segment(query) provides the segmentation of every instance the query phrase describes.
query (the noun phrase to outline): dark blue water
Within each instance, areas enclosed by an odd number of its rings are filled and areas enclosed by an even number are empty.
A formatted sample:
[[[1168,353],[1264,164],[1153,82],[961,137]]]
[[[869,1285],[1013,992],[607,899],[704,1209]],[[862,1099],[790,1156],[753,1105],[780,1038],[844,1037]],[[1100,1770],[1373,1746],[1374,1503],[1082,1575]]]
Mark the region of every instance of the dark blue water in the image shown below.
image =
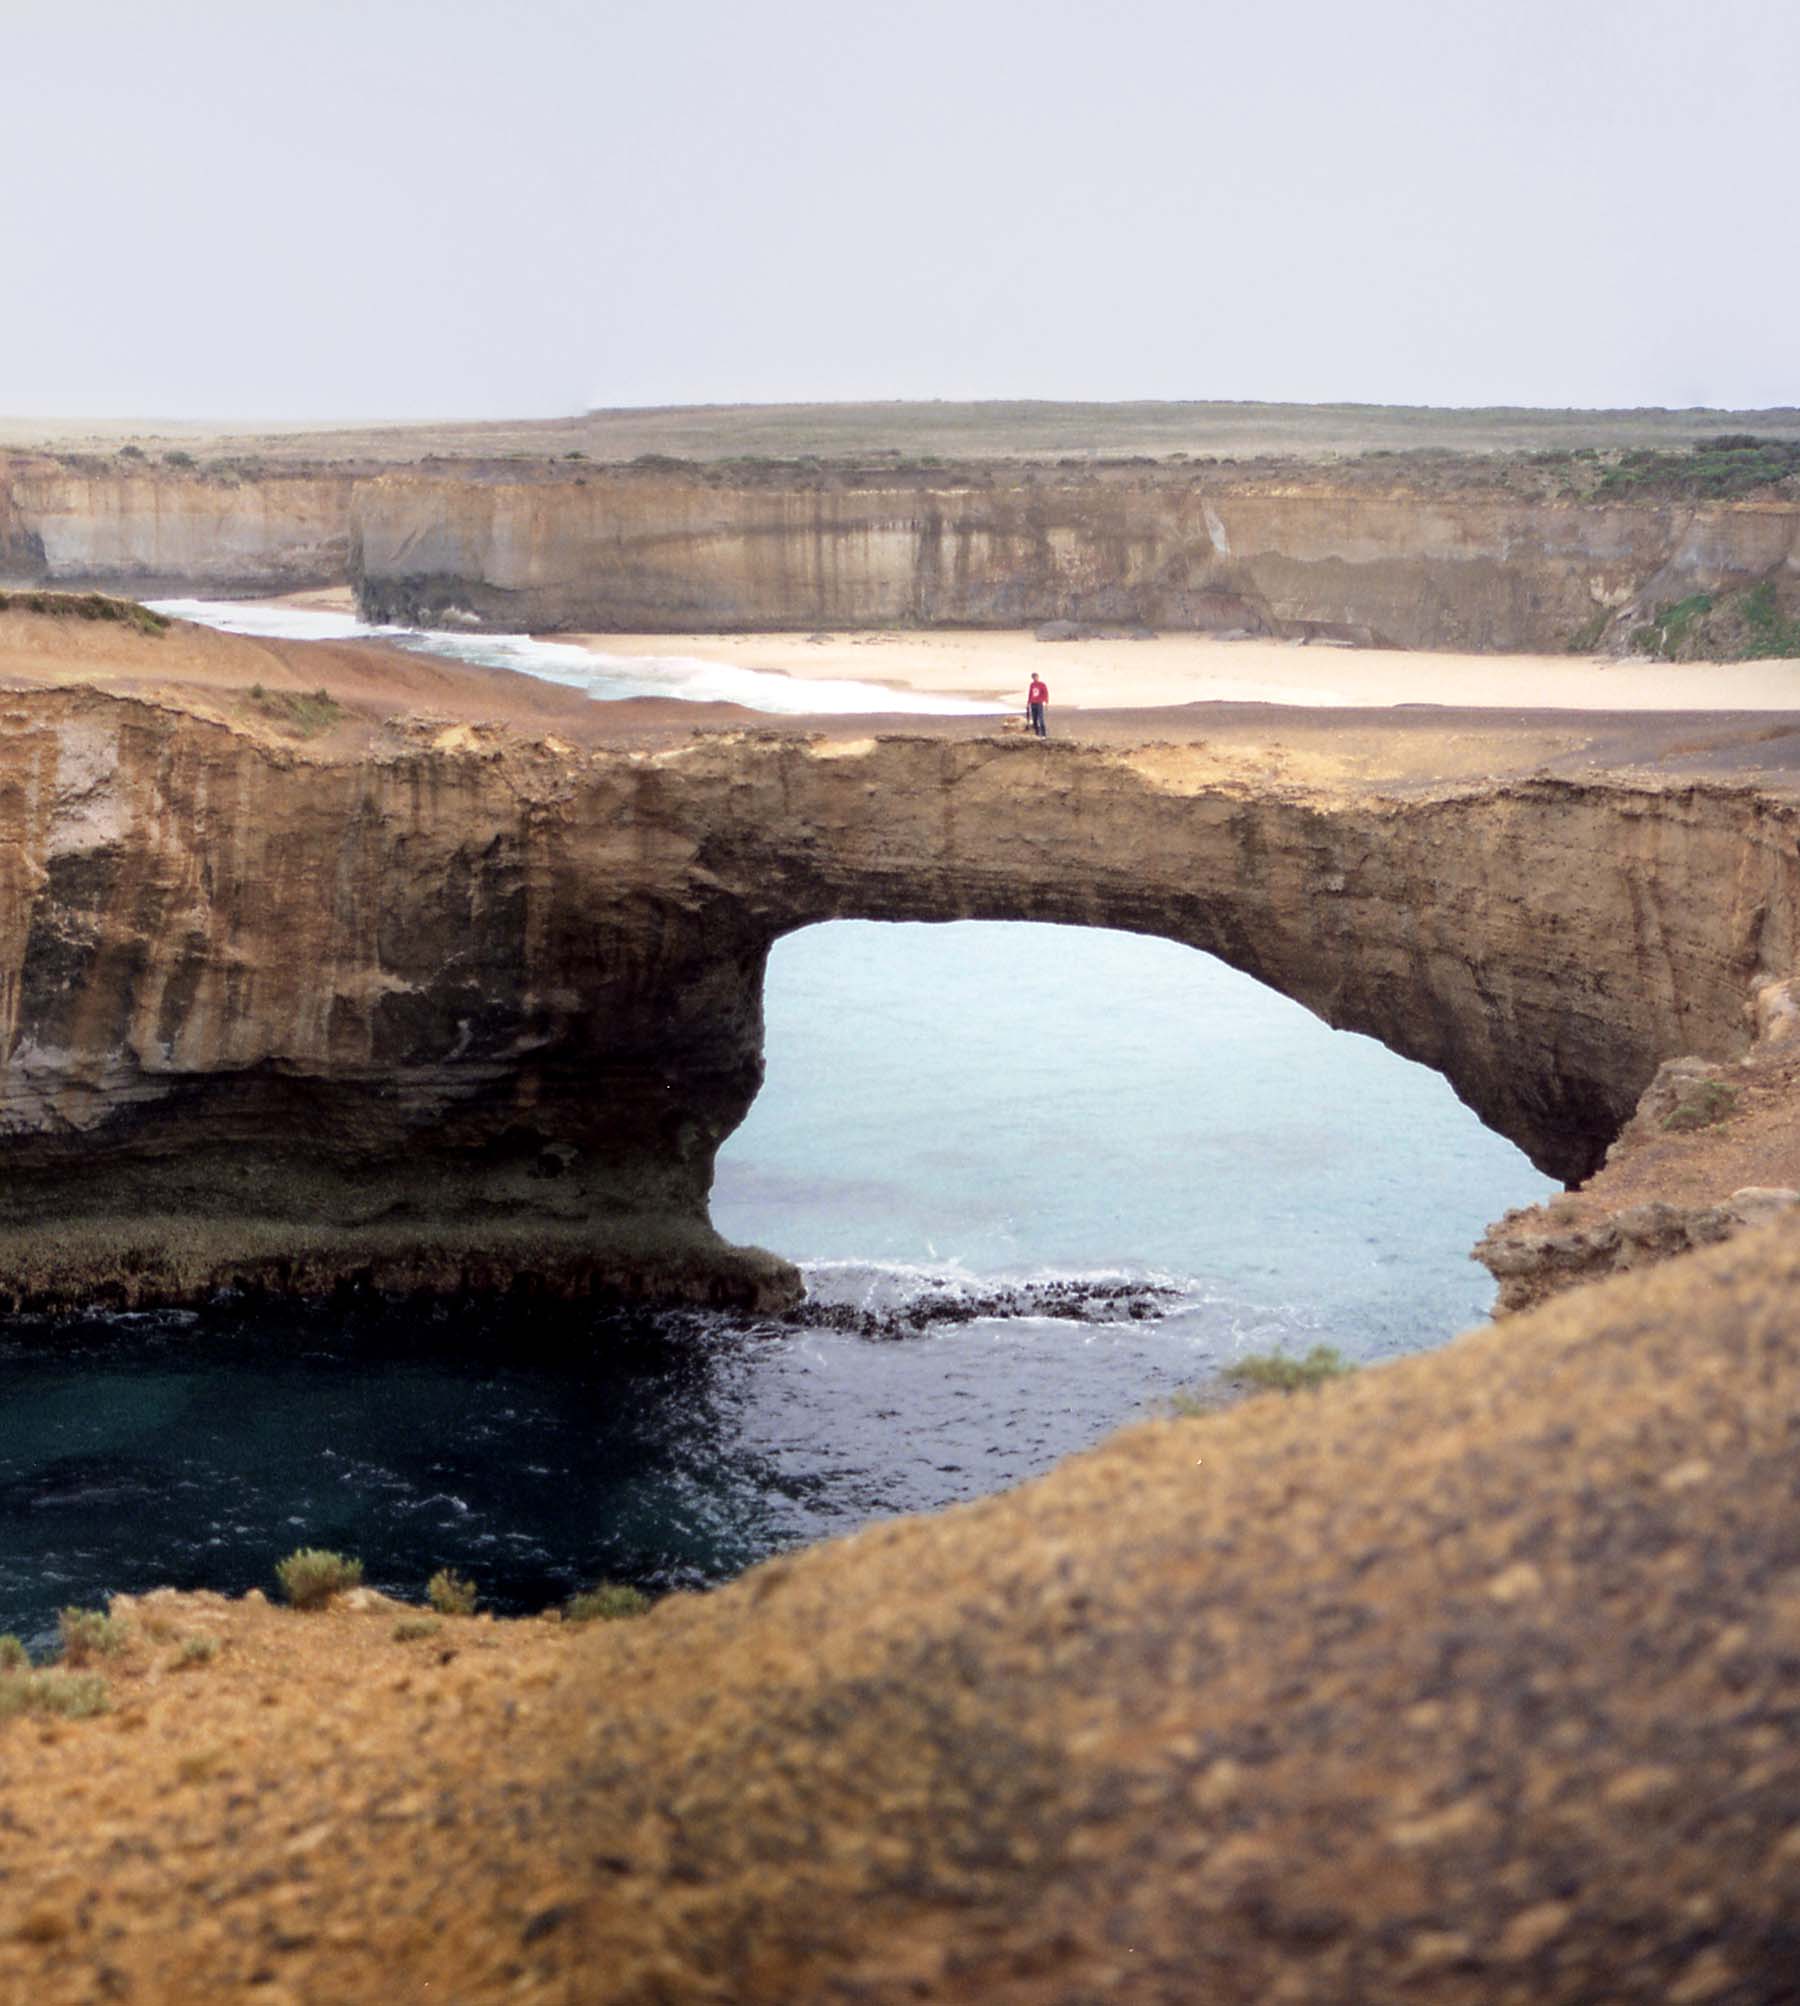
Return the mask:
[[[1157,1285],[1154,1317],[1093,1305],[1080,1317],[1026,1313],[926,1325],[908,1335],[646,1315],[258,1311],[0,1328],[0,1626],[45,1641],[58,1607],[168,1582],[234,1591],[271,1583],[274,1562],[300,1544],[357,1553],[374,1583],[415,1596],[440,1565],[471,1574],[500,1609],[538,1608],[599,1577],[659,1588],[721,1579],[779,1548],[1021,1481],[1249,1351],[1325,1341],[1369,1362],[1438,1342],[1484,1314],[1491,1291],[1466,1251],[1486,1220],[1548,1188],[1512,1148],[1481,1129],[1440,1080],[1169,943],[1044,927],[874,927],[817,927],[777,948],[769,979],[769,1085],[722,1157],[714,1211],[722,1229],[801,1258],[820,1302],[905,1315],[910,1304],[1057,1278]]]

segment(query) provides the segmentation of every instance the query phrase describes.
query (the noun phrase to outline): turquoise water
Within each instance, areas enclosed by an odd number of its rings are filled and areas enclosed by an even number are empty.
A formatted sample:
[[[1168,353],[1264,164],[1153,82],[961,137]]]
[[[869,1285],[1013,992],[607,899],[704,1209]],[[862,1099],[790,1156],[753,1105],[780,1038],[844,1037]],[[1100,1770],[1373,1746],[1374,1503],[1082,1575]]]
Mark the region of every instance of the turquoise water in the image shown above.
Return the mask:
[[[1437,1343],[1486,1314],[1491,1289],[1467,1251],[1486,1221],[1550,1188],[1513,1148],[1482,1129],[1441,1081],[1179,946],[1125,935],[1029,925],[881,926],[842,922],[779,943],[768,974],[766,1090],[720,1157],[714,1212],[722,1230],[800,1259],[817,1305],[894,1313],[870,1328],[655,1313],[363,1306],[291,1314],[225,1304],[203,1316],[97,1317],[78,1327],[0,1326],[0,1625],[48,1646],[57,1608],[168,1582],[242,1592],[301,1544],[357,1553],[375,1584],[414,1597],[439,1565],[469,1573],[499,1609],[538,1608],[599,1577],[662,1588],[721,1580],[772,1552],[895,1513],[939,1507],[1032,1477],[1244,1353],[1327,1341],[1368,1363]],[[1057,1280],[1157,1284],[1154,1315],[1101,1298],[1055,1315],[1031,1299],[1001,1317],[975,1311],[996,1289]],[[921,1320],[925,1298],[962,1306],[964,1321]]]
[[[976,1278],[1110,1272],[1168,1278],[1264,1341],[1327,1336],[1350,1356],[1371,1360],[1433,1343],[1487,1315],[1493,1287],[1468,1252],[1487,1222],[1554,1189],[1512,1145],[1483,1127],[1439,1076],[1318,1018],[1209,957],[1173,943],[1114,932],[1033,924],[895,925],[841,921],[778,942],[766,989],[767,1082],[762,1096],[721,1153],[713,1209],[720,1231],[789,1253],[827,1287],[846,1264]]]

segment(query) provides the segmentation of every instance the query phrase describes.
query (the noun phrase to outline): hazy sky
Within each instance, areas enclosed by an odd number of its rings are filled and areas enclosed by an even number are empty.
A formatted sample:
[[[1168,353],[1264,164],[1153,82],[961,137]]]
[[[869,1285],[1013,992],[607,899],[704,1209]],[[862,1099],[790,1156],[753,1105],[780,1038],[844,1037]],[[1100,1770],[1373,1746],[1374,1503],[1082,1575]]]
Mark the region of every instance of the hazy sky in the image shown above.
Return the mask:
[[[549,415],[594,405],[893,397],[1257,398],[1459,404],[1754,405],[1800,402],[1800,292],[1793,137],[1800,3],[1781,0],[769,0],[0,0],[0,413],[287,417]]]

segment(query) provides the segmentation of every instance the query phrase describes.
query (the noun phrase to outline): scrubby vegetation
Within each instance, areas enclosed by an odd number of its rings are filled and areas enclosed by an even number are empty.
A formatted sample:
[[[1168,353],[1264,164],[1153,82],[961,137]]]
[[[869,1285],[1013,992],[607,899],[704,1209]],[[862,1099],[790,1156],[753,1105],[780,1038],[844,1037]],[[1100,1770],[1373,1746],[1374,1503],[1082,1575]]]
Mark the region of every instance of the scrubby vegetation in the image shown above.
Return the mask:
[[[269,689],[260,683],[249,685],[244,694],[248,706],[260,717],[293,736],[304,738],[315,736],[333,727],[343,714],[342,708],[324,687],[308,692]]]
[[[298,1549],[277,1565],[275,1572],[282,1592],[295,1609],[310,1610],[324,1608],[336,1594],[360,1586],[363,1574],[361,1561],[324,1549]]]
[[[1599,478],[1596,494],[1609,499],[1666,498],[1733,499],[1800,478],[1800,442],[1760,438],[1750,434],[1728,434],[1698,441],[1687,452],[1654,447],[1628,449]]]
[[[394,1641],[403,1643],[428,1639],[441,1633],[444,1627],[442,1620],[432,1616],[400,1618],[394,1625],[391,1634]]]
[[[566,1621],[580,1623],[598,1620],[616,1620],[644,1615],[652,1606],[651,1598],[635,1588],[622,1584],[600,1583],[591,1589],[573,1596],[565,1607]]]
[[[1670,1132],[1686,1132],[1716,1125],[1726,1120],[1736,1111],[1738,1100],[1736,1090],[1721,1080],[1707,1080],[1701,1082],[1680,1100],[1662,1122],[1663,1130]]]
[[[212,1662],[218,1655],[220,1644],[218,1637],[212,1635],[196,1634],[183,1638],[175,1660],[175,1669],[187,1669]]]
[[[16,1635],[8,1633],[0,1636],[0,1673],[7,1673],[29,1668],[31,1661],[28,1649]]]
[[[476,1583],[448,1569],[440,1569],[429,1581],[426,1592],[428,1603],[442,1616],[468,1616],[474,1613],[477,1601]]]
[[[1653,617],[1632,630],[1632,646],[1640,653],[1664,660],[1738,660],[1800,658],[1800,618],[1783,613],[1773,581],[1766,580],[1737,592],[1694,594],[1658,608]]]
[[[97,1674],[44,1670],[0,1675],[0,1719],[23,1714],[58,1715],[73,1718],[88,1717],[105,1711],[109,1702],[106,1684]]]
[[[35,590],[0,591],[0,612],[21,611],[51,617],[110,622],[126,626],[146,635],[159,636],[167,632],[172,621],[137,602],[98,593],[74,594]]]
[[[1356,1369],[1332,1346],[1319,1343],[1300,1359],[1277,1353],[1248,1353],[1221,1370],[1220,1381],[1227,1389],[1292,1393],[1321,1386]],[[1223,1402],[1218,1390],[1201,1389],[1178,1392],[1169,1404],[1177,1417],[1192,1418],[1215,1412]]]
[[[1353,1369],[1334,1346],[1318,1344],[1300,1359],[1276,1353],[1248,1354],[1236,1361],[1227,1371],[1227,1378],[1259,1390],[1289,1393],[1318,1386],[1348,1373]]]
[[[69,1607],[59,1612],[58,1623],[64,1660],[71,1665],[82,1665],[95,1657],[116,1655],[126,1648],[128,1636],[124,1626],[101,1610]]]

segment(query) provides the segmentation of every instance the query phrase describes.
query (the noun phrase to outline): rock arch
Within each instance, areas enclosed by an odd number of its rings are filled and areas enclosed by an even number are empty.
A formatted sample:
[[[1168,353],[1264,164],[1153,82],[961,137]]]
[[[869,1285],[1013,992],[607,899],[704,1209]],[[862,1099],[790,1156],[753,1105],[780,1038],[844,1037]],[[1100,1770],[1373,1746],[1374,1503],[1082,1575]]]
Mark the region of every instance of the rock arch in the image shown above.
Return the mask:
[[[336,1287],[597,1289],[771,1303],[793,1292],[786,1264],[718,1241],[705,1217],[713,1156],[761,1081],[761,974],[772,941],[818,919],[1032,918],[1156,933],[1207,950],[1343,1026],[1437,1068],[1481,1117],[1566,1181],[1591,1171],[1664,1058],[1741,1052],[1750,990],[1796,965],[1794,815],[1786,802],[1748,787],[1539,779],[1390,791],[1320,791],[1285,783],[1274,758],[1222,757],[1201,744],[1097,746],[923,730],[866,738],[713,733],[661,752],[581,751],[453,733],[339,764],[309,763],[147,704],[65,690],[12,701],[0,750],[0,1109],[8,1174],[0,1184],[0,1296],[41,1304],[194,1300],[231,1281],[311,1293]]]

